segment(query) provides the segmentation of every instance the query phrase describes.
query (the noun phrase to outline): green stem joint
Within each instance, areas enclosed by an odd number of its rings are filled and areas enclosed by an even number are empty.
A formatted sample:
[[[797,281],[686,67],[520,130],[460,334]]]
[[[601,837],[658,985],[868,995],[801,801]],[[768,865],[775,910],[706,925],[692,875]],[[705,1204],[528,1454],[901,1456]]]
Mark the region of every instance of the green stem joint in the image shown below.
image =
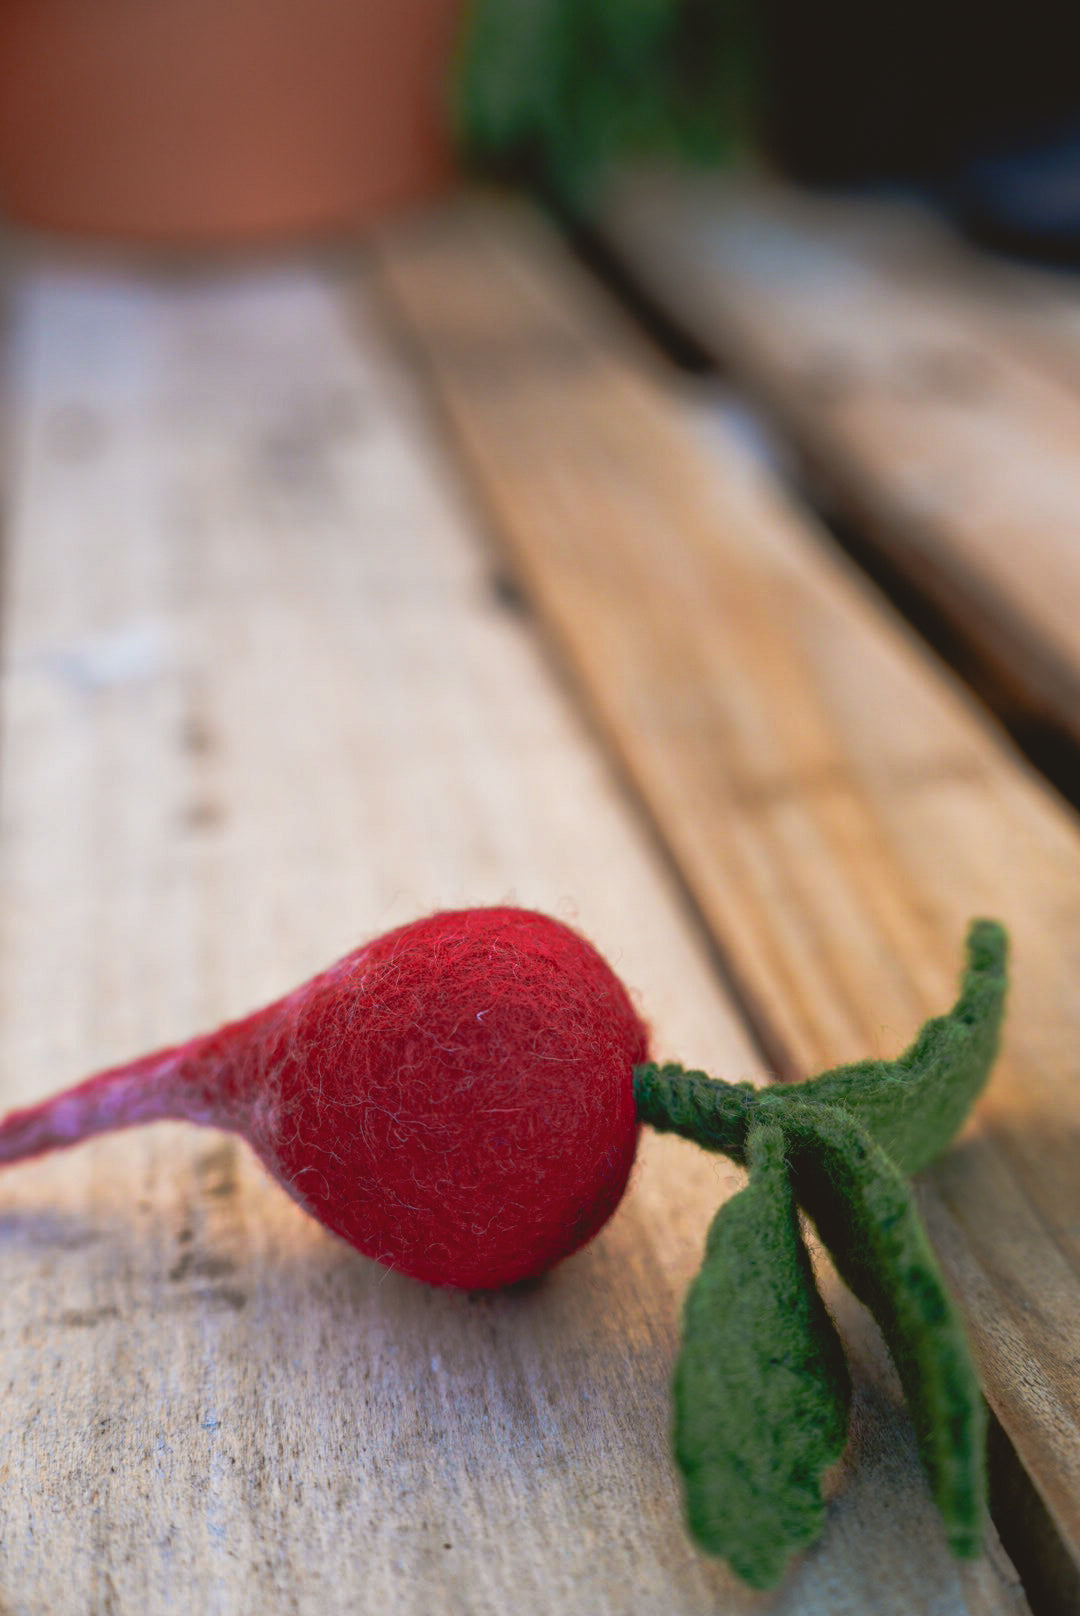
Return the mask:
[[[720,1208],[709,1233],[703,1265],[687,1297],[683,1345],[675,1378],[675,1451],[684,1479],[690,1528],[705,1549],[725,1557],[752,1586],[769,1587],[781,1579],[792,1555],[816,1539],[825,1525],[820,1479],[846,1442],[849,1384],[843,1350],[816,1286],[801,1231],[799,1210],[811,1218],[841,1277],[876,1316],[899,1372],[918,1435],[921,1456],[954,1553],[967,1556],[980,1552],[985,1512],[984,1408],[961,1323],[941,1277],[906,1179],[945,1151],[985,1084],[997,1052],[1006,994],[1007,936],[999,923],[979,919],[969,929],[967,966],[953,1011],[927,1022],[910,1048],[895,1061],[867,1060],[826,1072],[810,1081],[758,1090],[671,1065],[640,1065],[633,1078],[639,1118],[658,1131],[675,1132],[750,1169],[748,1186]]]

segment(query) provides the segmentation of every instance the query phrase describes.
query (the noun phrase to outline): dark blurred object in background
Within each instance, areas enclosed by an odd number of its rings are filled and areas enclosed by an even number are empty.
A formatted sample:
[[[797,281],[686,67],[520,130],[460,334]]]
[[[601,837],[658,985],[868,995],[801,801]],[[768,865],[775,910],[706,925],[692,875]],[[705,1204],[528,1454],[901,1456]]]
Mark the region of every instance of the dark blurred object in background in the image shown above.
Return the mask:
[[[586,207],[608,166],[648,154],[716,162],[755,143],[792,176],[809,183],[837,185],[899,183],[926,188],[985,239],[1043,256],[1080,257],[1080,9],[1075,0],[1032,0],[1021,9],[950,0],[702,0],[473,0],[459,89],[460,122],[471,154],[483,163],[537,185],[571,211]]]
[[[1080,257],[1080,7],[1075,0],[1029,0],[1022,6],[978,3],[974,0],[816,0],[763,0],[763,120],[769,149],[787,172],[807,182],[845,185],[895,181],[927,185],[981,240],[1051,259]]]
[[[975,158],[1052,136],[1080,115],[1080,6],[1073,0],[1028,0],[1024,5],[978,3],[974,0],[823,0],[763,0],[766,116],[770,144],[788,172],[804,180],[845,183],[887,179],[938,180]]]
[[[946,200],[968,233],[983,244],[1050,263],[1080,265],[1080,119],[1059,135],[1048,140],[1021,144],[974,160],[959,171],[948,188]]]
[[[378,210],[430,193],[446,182],[453,170],[447,86],[464,0],[0,0],[0,203],[14,217],[47,227],[109,235],[190,242],[247,239],[356,225]]]

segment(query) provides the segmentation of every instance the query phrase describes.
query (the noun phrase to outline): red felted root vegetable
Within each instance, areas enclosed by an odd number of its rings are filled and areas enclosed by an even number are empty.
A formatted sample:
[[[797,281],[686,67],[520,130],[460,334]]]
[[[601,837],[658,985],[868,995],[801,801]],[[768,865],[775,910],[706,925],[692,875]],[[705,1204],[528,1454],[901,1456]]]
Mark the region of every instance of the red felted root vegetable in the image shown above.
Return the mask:
[[[309,1212],[364,1253],[421,1280],[470,1288],[501,1286],[540,1273],[592,1237],[618,1205],[632,1165],[638,1132],[633,1085],[634,1066],[646,1059],[647,1035],[622,985],[594,948],[563,924],[537,913],[501,908],[438,914],[377,938],[278,1002],[205,1037],[108,1071],[0,1124],[0,1163],[34,1155],[106,1131],[171,1117],[234,1130],[247,1138],[270,1171]]]
[[[66,1093],[0,1121],[0,1164],[36,1155],[102,1132],[171,1117],[238,1131],[303,1207],[366,1254],[423,1281],[474,1288],[501,1286],[540,1273],[588,1241],[616,1209],[631,1173],[640,1122],[685,1136],[749,1168],[749,1185],[719,1209],[685,1311],[685,1339],[675,1378],[675,1443],[693,1536],[755,1586],[770,1587],[825,1524],[821,1478],[846,1443],[849,1388],[843,1350],[815,1284],[798,1210],[812,1218],[842,1277],[876,1314],[913,1407],[921,1454],[954,1551],[977,1553],[983,1532],[983,1405],[959,1320],[938,1271],[905,1179],[944,1150],[987,1078],[996,1050],[1005,992],[1006,934],[992,921],[974,923],[961,995],[951,1015],[934,1019],[896,1061],[868,1061],[764,1092],[647,1061],[647,1032],[622,985],[589,942],[541,914],[499,907],[438,914],[373,940],[277,1003],[211,1034],[100,1074]]]

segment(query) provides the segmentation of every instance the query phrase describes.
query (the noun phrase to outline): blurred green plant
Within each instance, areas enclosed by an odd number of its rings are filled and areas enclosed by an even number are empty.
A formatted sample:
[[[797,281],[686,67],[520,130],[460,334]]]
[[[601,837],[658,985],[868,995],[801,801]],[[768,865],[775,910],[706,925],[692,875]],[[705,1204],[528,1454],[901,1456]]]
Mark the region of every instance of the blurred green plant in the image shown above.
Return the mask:
[[[572,208],[586,201],[615,162],[645,156],[700,162],[719,162],[746,146],[752,124],[756,61],[749,0],[472,0],[463,37],[456,87],[458,131],[464,150],[478,165],[528,181]]]

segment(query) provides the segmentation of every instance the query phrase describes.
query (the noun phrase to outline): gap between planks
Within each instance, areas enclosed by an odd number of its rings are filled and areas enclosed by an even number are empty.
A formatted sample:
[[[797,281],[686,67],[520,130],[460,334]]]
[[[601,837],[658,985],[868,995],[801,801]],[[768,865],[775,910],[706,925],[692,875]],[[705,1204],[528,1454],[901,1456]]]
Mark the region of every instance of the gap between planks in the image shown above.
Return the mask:
[[[987,1394],[1046,1510],[1044,1525],[1066,1552],[1063,1574],[1075,1590],[1080,1557],[1080,1255],[1079,1090],[1080,838],[1074,821],[828,542],[734,446],[705,461],[674,418],[673,404],[593,315],[597,295],[535,214],[483,200],[383,234],[384,281],[445,408],[460,453],[523,580],[736,975],[771,1020],[771,1035],[804,1072],[851,1058],[898,1052],[924,1017],[949,1002],[967,922],[975,913],[1001,914],[1015,935],[1014,986],[1004,1057],[969,1133],[927,1180],[923,1203],[937,1247],[967,1315]]]
[[[625,176],[604,201],[594,224],[629,273],[722,364],[732,366],[798,444],[830,499],[895,569],[932,602],[989,682],[1038,729],[1056,731],[1074,754],[1080,742],[1080,490],[1075,473],[1080,454],[1080,297],[1061,279],[996,268],[992,260],[961,248],[919,208],[878,202],[814,197],[777,184],[643,173]]]

